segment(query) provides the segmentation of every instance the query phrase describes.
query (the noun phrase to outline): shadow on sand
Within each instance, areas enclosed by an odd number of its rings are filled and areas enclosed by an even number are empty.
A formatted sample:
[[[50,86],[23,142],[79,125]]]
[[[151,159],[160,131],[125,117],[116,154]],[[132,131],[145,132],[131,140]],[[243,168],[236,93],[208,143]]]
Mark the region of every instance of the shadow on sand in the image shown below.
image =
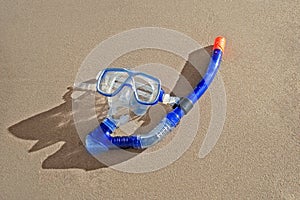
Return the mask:
[[[72,100],[71,95],[73,90],[70,86],[67,91],[62,97],[65,102],[51,109],[24,120],[13,125],[8,128],[9,132],[13,134],[15,137],[26,140],[34,140],[38,141],[28,150],[29,153],[38,151],[48,147],[58,142],[65,142],[60,149],[45,159],[42,163],[42,169],[69,169],[74,168],[83,169],[87,171],[105,167],[107,166],[101,163],[87,152],[82,142],[77,133],[72,115]],[[181,88],[182,82],[182,78],[188,80],[192,87],[195,87],[198,82],[202,78],[201,74],[205,72],[209,62],[209,58],[207,54],[211,55],[212,46],[210,46],[197,50],[189,55],[189,59],[185,64],[181,73],[181,75],[172,91],[172,92],[178,96],[183,96],[187,94],[186,90]],[[100,121],[105,117],[108,107],[106,101],[96,102],[98,120]],[[146,120],[142,126],[149,123],[149,118],[145,117]],[[85,95],[91,95],[88,91]]]

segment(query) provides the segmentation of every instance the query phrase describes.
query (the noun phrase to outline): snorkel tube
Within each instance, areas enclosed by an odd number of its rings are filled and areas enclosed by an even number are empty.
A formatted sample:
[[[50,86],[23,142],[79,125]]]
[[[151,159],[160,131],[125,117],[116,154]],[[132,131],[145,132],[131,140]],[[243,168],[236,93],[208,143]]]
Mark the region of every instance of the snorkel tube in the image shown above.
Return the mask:
[[[224,37],[217,37],[214,43],[212,56],[209,63],[207,70],[204,76],[191,93],[185,97],[181,98],[175,106],[174,110],[168,113],[154,129],[147,133],[142,135],[118,136],[112,136],[111,134],[115,131],[117,127],[113,121],[107,118],[95,129],[87,135],[86,140],[86,148],[91,154],[96,155],[102,153],[111,149],[126,148],[142,149],[147,148],[159,142],[170,132],[178,125],[182,117],[187,114],[198,100],[206,91],[213,80],[217,72],[220,65],[225,46],[226,41]]]

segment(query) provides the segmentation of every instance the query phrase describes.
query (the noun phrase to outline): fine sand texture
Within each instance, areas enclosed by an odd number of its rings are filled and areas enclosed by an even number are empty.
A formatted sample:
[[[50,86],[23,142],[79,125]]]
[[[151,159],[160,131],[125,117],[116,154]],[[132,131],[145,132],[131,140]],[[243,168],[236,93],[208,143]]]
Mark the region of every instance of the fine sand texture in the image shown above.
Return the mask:
[[[134,1],[113,1],[109,0],[95,1],[0,1],[0,78],[1,84],[0,105],[2,113],[0,117],[0,200],[27,199],[68,199],[248,199],[275,199],[300,200],[300,58],[300,5],[298,0],[225,0],[191,1],[187,0],[175,1],[171,0],[157,1],[142,0]],[[227,39],[227,46],[219,72],[224,82],[227,105],[225,122],[222,133],[216,145],[206,157],[200,159],[198,155],[200,147],[208,128],[211,116],[211,99],[208,91],[199,102],[200,121],[196,136],[188,150],[177,160],[167,167],[149,173],[126,173],[108,167],[87,153],[75,127],[72,108],[72,87],[77,73],[86,56],[102,41],[118,33],[138,27],[159,27],[176,30],[187,35],[200,43],[210,53],[215,36],[224,35]],[[145,49],[129,53],[115,60],[112,65],[117,67],[136,66],[147,63],[161,63],[185,74],[186,79],[196,79],[200,77],[188,66],[187,61],[172,54],[158,50]],[[96,105],[99,119],[106,114],[108,108],[105,102],[97,101]],[[160,148],[172,140],[173,135],[154,148]]]

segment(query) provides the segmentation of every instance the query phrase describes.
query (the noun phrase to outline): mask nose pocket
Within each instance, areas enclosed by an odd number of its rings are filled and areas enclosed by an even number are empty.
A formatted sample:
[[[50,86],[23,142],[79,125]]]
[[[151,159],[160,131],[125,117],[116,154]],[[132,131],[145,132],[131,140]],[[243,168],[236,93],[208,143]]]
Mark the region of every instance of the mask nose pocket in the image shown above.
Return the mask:
[[[134,95],[132,90],[130,87],[124,86],[120,92],[114,96],[110,97],[108,97],[109,111],[109,116],[117,122],[117,124],[121,125],[125,123],[129,120],[130,106],[130,102],[131,96],[133,96]]]
[[[147,110],[149,107],[149,105],[145,105],[141,104],[138,102],[137,101],[134,95],[132,95],[130,99],[130,110],[136,114],[136,115],[141,116],[145,114],[146,114]]]

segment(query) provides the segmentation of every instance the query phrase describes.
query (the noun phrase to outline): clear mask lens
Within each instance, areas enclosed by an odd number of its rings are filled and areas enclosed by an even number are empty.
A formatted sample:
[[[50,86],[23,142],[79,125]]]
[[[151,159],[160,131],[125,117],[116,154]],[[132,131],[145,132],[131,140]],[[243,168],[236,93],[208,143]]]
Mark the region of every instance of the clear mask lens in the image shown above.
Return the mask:
[[[128,79],[129,75],[127,72],[123,71],[105,71],[99,83],[99,90],[103,93],[109,95],[113,95],[124,83],[127,79]]]
[[[159,83],[156,81],[145,76],[139,75],[137,75],[133,77],[135,85],[136,93],[136,99],[137,97],[138,101],[148,103],[154,102],[157,98],[159,90]]]

